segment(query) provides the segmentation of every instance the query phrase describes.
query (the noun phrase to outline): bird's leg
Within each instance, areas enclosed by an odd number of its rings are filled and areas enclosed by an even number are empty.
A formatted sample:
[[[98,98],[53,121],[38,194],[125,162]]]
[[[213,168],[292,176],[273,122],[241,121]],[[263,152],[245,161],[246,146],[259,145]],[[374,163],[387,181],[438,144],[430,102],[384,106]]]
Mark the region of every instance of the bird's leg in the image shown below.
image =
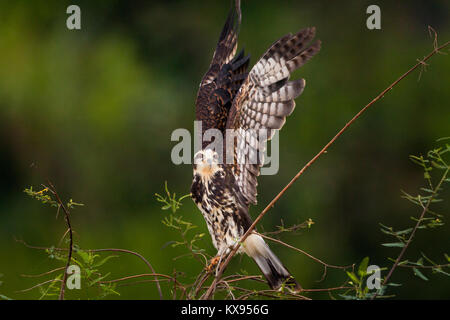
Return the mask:
[[[226,247],[221,247],[223,248],[219,249],[217,255],[210,260],[210,264],[205,268],[208,272],[212,272],[215,267],[216,267],[216,274],[218,271],[218,269],[221,263],[224,256],[228,251],[228,248]]]
[[[205,267],[205,270],[209,272],[212,272],[215,267],[219,262],[221,258],[221,255],[217,254],[219,255],[217,255],[211,259],[209,265]]]

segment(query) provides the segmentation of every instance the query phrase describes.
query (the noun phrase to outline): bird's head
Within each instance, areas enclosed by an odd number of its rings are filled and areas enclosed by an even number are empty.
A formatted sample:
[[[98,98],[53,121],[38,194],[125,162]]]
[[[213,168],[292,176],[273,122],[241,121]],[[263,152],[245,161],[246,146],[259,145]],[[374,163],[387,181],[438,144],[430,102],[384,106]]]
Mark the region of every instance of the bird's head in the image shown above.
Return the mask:
[[[201,150],[197,152],[194,156],[194,173],[197,173],[201,176],[206,178],[208,177],[212,177],[217,171],[222,170],[219,165],[219,155],[214,151],[210,149],[204,149],[206,150]]]

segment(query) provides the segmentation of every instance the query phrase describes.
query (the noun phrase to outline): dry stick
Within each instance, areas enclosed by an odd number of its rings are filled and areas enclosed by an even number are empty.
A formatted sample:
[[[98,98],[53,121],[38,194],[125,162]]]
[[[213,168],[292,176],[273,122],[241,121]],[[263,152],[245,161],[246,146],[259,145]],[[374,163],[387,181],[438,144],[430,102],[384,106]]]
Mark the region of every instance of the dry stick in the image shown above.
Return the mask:
[[[240,240],[231,251],[221,266],[215,278],[202,299],[210,299],[215,289],[218,280],[222,275],[226,267],[241,245],[252,232],[256,225],[262,218],[275,204],[293,184],[322,154],[324,154],[327,150],[348,128],[354,122],[371,106],[380,99],[397,84],[425,62],[426,61],[441,50],[449,45],[450,41],[448,41],[439,47],[434,46],[434,50],[416,64],[384,90],[362,109],[348,122],[345,125],[312,159],[308,162],[266,207],[257,217]]]

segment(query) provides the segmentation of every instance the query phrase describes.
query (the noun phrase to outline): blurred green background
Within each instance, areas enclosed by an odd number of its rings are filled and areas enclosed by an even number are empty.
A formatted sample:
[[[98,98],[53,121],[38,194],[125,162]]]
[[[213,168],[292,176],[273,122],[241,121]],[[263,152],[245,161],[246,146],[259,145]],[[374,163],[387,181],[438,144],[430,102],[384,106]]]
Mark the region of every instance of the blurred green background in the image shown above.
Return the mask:
[[[76,1],[81,8],[81,31],[70,31],[66,27],[68,1],[0,1],[0,271],[3,275],[0,293],[15,299],[36,299],[40,291],[16,292],[39,283],[38,279],[23,278],[21,274],[37,274],[58,266],[40,251],[27,248],[14,238],[39,246],[57,245],[66,228],[62,216],[55,220],[55,211],[26,196],[22,190],[52,180],[63,198],[86,204],[72,212],[76,243],[83,248],[124,248],[138,252],[148,258],[158,272],[170,274],[175,270],[186,272],[185,282],[191,282],[202,266],[192,259],[171,260],[183,251],[164,244],[179,237],[160,223],[167,211],[162,211],[153,194],[163,192],[164,181],[179,195],[189,193],[192,176],[191,165],[174,166],[170,159],[170,133],[177,128],[193,129],[194,104],[199,82],[207,68],[230,6],[230,1],[190,1]],[[381,243],[393,240],[379,231],[379,222],[403,229],[413,224],[409,217],[419,215],[419,209],[400,197],[402,189],[414,194],[423,183],[422,171],[408,160],[408,155],[423,153],[436,145],[436,139],[450,135],[450,71],[450,59],[444,55],[435,55],[418,82],[419,72],[415,72],[391,91],[349,129],[293,186],[262,221],[260,228],[271,232],[283,219],[285,226],[311,219],[316,223],[308,230],[282,239],[333,265],[349,265],[369,255],[371,264],[388,265],[387,257],[396,257],[400,249],[382,247]],[[293,76],[307,79],[307,86],[280,135],[280,170],[276,176],[262,176],[259,180],[259,204],[251,209],[252,217],[256,216],[302,166],[361,108],[432,49],[432,41],[427,30],[428,24],[437,29],[441,43],[450,39],[449,1],[242,1],[243,17],[239,42],[252,56],[252,64],[281,35],[314,25],[323,44],[321,52]],[[320,283],[323,267],[304,256],[272,243],[272,247],[305,289],[339,286],[347,278],[343,271],[329,269],[327,278]],[[400,298],[450,298],[450,279],[441,274],[426,274],[431,281],[424,281],[402,268],[395,272],[391,281],[404,284],[393,291]],[[444,262],[443,252],[449,253],[449,229],[447,225],[433,232],[421,231],[406,256],[415,261],[422,252],[437,262]],[[110,279],[147,271],[141,260],[126,255],[106,263],[105,269],[112,272]],[[148,283],[118,288],[122,299],[158,298],[155,285]],[[371,3],[381,6],[382,29],[373,31],[366,29],[366,9]],[[186,199],[179,213],[207,233],[203,219],[191,200]],[[259,273],[253,262],[245,257],[235,259],[228,272],[244,269]],[[438,209],[444,213],[450,211],[449,193],[446,189]],[[211,255],[215,253],[208,236],[201,243]],[[327,294],[310,297],[328,298]]]

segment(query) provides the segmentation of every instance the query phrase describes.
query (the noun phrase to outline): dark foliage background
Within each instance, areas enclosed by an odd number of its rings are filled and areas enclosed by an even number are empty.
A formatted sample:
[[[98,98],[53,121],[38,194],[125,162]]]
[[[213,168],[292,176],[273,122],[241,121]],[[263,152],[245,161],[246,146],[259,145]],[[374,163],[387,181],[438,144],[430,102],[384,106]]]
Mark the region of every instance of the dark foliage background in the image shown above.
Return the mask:
[[[39,292],[15,293],[36,283],[35,279],[22,278],[19,274],[36,274],[48,270],[50,263],[46,255],[14,241],[14,236],[36,245],[57,245],[65,227],[62,219],[56,220],[53,211],[26,197],[22,190],[31,185],[38,186],[49,178],[62,194],[86,205],[72,212],[76,243],[85,248],[118,247],[138,251],[150,260],[158,272],[169,273],[176,269],[187,273],[187,279],[199,272],[200,265],[189,259],[171,260],[181,251],[164,245],[177,236],[160,223],[164,215],[153,195],[162,191],[164,181],[168,180],[170,189],[181,195],[189,192],[192,171],[189,165],[175,166],[170,160],[170,134],[176,128],[193,128],[194,102],[199,82],[207,67],[230,5],[229,1],[190,1],[76,1],[82,11],[82,31],[69,31],[65,24],[68,1],[0,1],[0,273],[4,274],[1,292],[13,298],[37,298]],[[369,256],[372,264],[386,265],[388,256],[395,257],[399,249],[382,247],[387,237],[379,231],[379,222],[401,228],[413,224],[409,217],[417,214],[418,208],[401,198],[401,189],[414,193],[423,182],[423,172],[408,160],[408,155],[424,152],[436,145],[434,140],[450,134],[449,58],[437,55],[418,82],[418,72],[406,79],[360,119],[288,192],[262,221],[263,230],[274,230],[282,218],[286,226],[312,218],[315,223],[310,230],[282,239],[332,264],[347,265]],[[278,175],[261,177],[259,181],[259,205],[250,210],[255,217],[300,168],[367,102],[432,49],[432,40],[426,31],[429,24],[436,29],[442,42],[450,39],[449,16],[450,4],[446,1],[377,1],[382,13],[382,30],[372,32],[366,28],[366,9],[373,1],[248,1],[242,3],[243,17],[239,44],[252,54],[253,64],[272,42],[286,33],[314,25],[323,44],[321,53],[294,75],[307,78],[307,87],[280,135],[280,169]],[[323,267],[305,257],[273,244],[274,249],[305,288],[338,286],[347,278],[343,270],[329,271],[327,279],[320,284]],[[450,298],[449,277],[433,274],[428,282],[412,276],[411,270],[397,270],[391,281],[405,284],[394,291],[401,298]],[[415,260],[423,250],[430,258],[440,261],[448,248],[448,225],[434,232],[420,232],[408,255]],[[123,257],[107,265],[113,276],[142,273],[142,262],[132,257]],[[156,298],[158,293],[151,283],[120,288],[121,298]],[[207,232],[203,219],[189,199],[181,210],[182,216],[200,226],[198,231]],[[237,258],[229,270],[246,269],[257,272],[255,265],[247,258]],[[449,212],[449,194],[448,190],[443,196],[447,200],[439,205],[442,212]],[[203,244],[212,255],[214,251],[207,237]]]

